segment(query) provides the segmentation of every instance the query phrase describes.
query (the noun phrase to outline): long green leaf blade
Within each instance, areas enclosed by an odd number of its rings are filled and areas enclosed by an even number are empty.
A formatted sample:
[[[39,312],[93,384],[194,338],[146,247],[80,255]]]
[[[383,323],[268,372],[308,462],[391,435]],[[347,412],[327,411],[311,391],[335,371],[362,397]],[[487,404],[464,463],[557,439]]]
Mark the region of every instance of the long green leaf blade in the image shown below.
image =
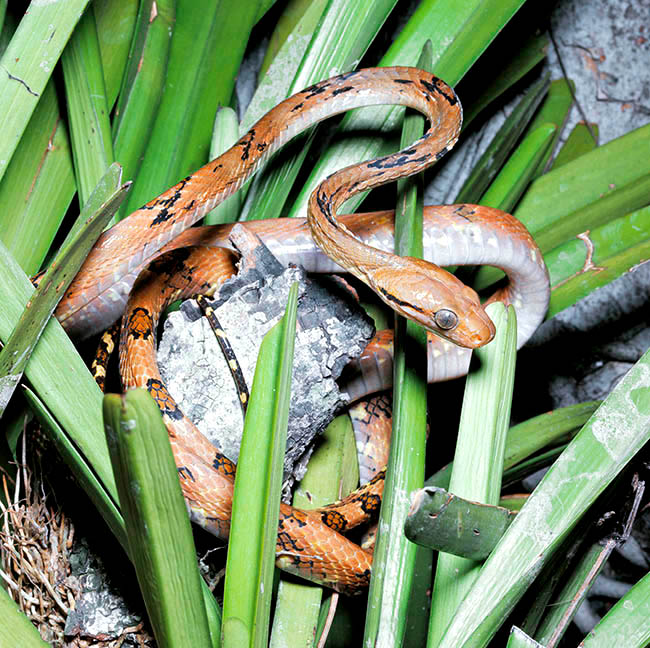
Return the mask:
[[[620,187],[648,174],[648,159],[647,152],[650,146],[650,125],[646,125],[614,140],[538,178],[532,185],[515,212],[515,216],[524,223],[530,232],[534,235],[573,212],[594,202],[611,190],[611,185]]]
[[[551,145],[557,129],[554,124],[544,124],[528,134],[513,153],[480,201],[482,205],[498,208],[510,212],[525,190],[545,156]]]
[[[536,241],[542,250],[546,251],[551,250],[587,230],[592,231],[603,225],[643,207],[650,202],[650,173],[625,185],[611,189],[596,201],[568,215],[561,220],[539,232],[536,236]]]
[[[573,432],[579,430],[599,406],[601,401],[591,401],[585,403],[558,409],[532,418],[509,429],[506,442],[506,453],[504,457],[504,480],[507,471],[527,460],[532,455],[548,446],[552,446],[569,440],[575,436]],[[449,489],[450,479],[453,466],[453,462],[438,471],[426,480],[424,485],[434,487]],[[561,450],[554,450],[554,457],[560,454]]]
[[[486,310],[496,326],[496,338],[483,348],[475,350],[476,368],[468,374],[466,385],[453,470],[449,487],[450,492],[468,499],[494,505],[498,505],[501,489],[503,463],[514,381],[517,329],[514,309],[497,302],[488,306]],[[480,567],[480,563],[448,554],[439,554],[433,590],[427,647],[433,648],[444,642],[445,630],[465,595],[477,578]]]
[[[294,495],[293,505],[302,509],[311,509],[331,503],[349,494],[359,482],[359,467],[356,452],[356,446],[350,418],[343,414],[330,423],[309,461],[307,471]],[[323,589],[320,585],[281,578],[278,590],[270,644],[270,648],[311,648],[314,644],[314,636],[318,626]]]
[[[26,272],[32,275],[38,271],[47,254],[76,190],[74,172],[66,124],[60,117],[54,84],[48,83],[34,113],[0,184],[0,238]]]
[[[117,99],[124,74],[132,40],[139,4],[138,0],[105,0],[93,2],[93,6],[96,23],[109,109],[112,109]]]
[[[76,187],[66,123],[59,113],[59,105],[52,79],[45,88],[0,184],[0,238],[28,274],[34,274],[39,270],[76,191]],[[128,50],[137,3],[132,0],[112,0],[94,4],[105,81],[110,107],[116,98]]]
[[[107,491],[116,499],[116,491],[101,420],[101,393],[68,336],[57,321],[51,318],[47,324],[25,370],[25,374],[39,396],[62,427],[71,437],[90,462]],[[29,280],[5,247],[0,242],[0,264],[4,270],[0,273],[0,299],[4,305],[0,312],[0,339],[5,343],[13,331],[34,289]],[[52,367],[58,367],[57,381],[52,381]]]
[[[118,165],[113,165],[107,172],[91,196],[79,218],[82,228],[71,235],[53,264],[43,277],[34,295],[30,300],[29,308],[25,310],[8,342],[0,353],[0,417],[1,417],[22,375],[31,353],[47,322],[62,297],[83,263],[90,250],[125,197],[129,185],[119,186],[121,181],[121,170]]]
[[[554,445],[565,439],[567,434],[573,430],[581,428],[600,405],[600,401],[591,401],[561,408],[539,415],[512,427],[508,431],[504,461],[504,469],[507,469],[537,452],[547,446]]]
[[[575,84],[572,80],[562,78],[551,81],[547,96],[529,127],[529,133],[544,124],[551,123],[556,126],[556,134],[544,157],[540,162],[537,177],[550,168],[549,160],[556,146],[573,104],[573,95]]]
[[[123,166],[125,176],[128,180],[136,176],[157,114],[163,90],[176,7],[176,0],[148,0],[140,4],[136,27],[127,68],[125,72],[112,126],[112,134],[116,159]],[[125,209],[121,209],[118,219],[128,215]]]
[[[133,211],[206,162],[208,157],[211,134],[217,107],[221,105],[229,105],[237,73],[251,29],[258,13],[258,2],[254,0],[236,4],[225,1],[216,3],[212,0],[177,0],[176,17],[170,48],[165,85],[160,106],[134,187],[128,203],[128,210]]]
[[[409,505],[405,494],[421,487],[424,479],[427,409],[426,352],[426,331],[421,327],[396,315],[395,320],[395,353],[393,369],[393,428],[376,545],[373,556],[373,565],[364,635],[364,645],[387,645],[391,642],[400,644],[405,631],[408,605],[415,566],[417,547],[406,538],[402,531]],[[423,190],[421,177],[403,179],[398,184],[398,192],[395,239],[395,254],[423,258]],[[423,135],[425,125],[423,116],[417,114],[406,114],[402,131],[401,146],[405,147]],[[427,40],[418,62],[418,67],[430,71],[433,57],[431,43]]]
[[[283,457],[285,452],[297,308],[298,285],[294,284],[290,291],[284,318],[267,333],[261,345],[244,426],[236,478],[224,591],[223,648],[239,648],[245,646],[261,648],[267,645],[269,619],[283,467]]]
[[[318,66],[318,54],[327,46],[329,50],[338,51],[336,42],[327,43],[328,30],[319,29],[319,23],[326,8],[330,7],[329,22],[333,20],[339,8],[353,5],[339,2],[332,4],[327,0],[317,0],[309,2],[302,15],[266,72],[260,72],[260,79],[254,95],[242,119],[240,131],[244,133],[267,112],[287,97],[311,83],[319,80],[332,71],[326,65]],[[314,55],[307,61],[303,60],[308,50],[312,51]],[[336,66],[335,70],[341,69],[341,62],[334,60]],[[320,32],[321,40],[317,39]],[[331,52],[330,57],[335,57]]]
[[[80,18],[89,0],[55,0],[46,3],[34,0],[21,21],[9,45],[0,60],[0,131],[2,135],[0,142],[0,180],[4,174],[13,154],[66,43]]]
[[[315,28],[319,16],[327,5],[328,0],[289,0],[284,10],[278,20],[271,35],[258,76],[261,78],[265,76],[269,68],[275,61],[287,42],[295,39],[304,27],[309,33]],[[315,21],[304,19],[314,8],[317,13]],[[289,78],[293,78],[293,73],[288,73]],[[298,58],[303,58],[301,54]],[[306,26],[310,24],[311,28]]]
[[[610,537],[602,543],[597,543],[582,549],[576,563],[571,565],[571,571],[568,577],[556,591],[548,602],[548,609],[535,633],[535,639],[543,645],[552,647],[558,645],[580,606],[586,599],[591,587],[605,565],[609,556],[617,543]]]
[[[62,55],[62,60],[73,154],[77,184],[81,204],[85,204],[91,192],[113,161],[113,151],[107,98],[94,13],[91,5],[83,15]]]
[[[190,637],[197,648],[209,648],[211,644],[192,532],[177,473],[176,465],[159,408],[146,389],[129,390],[124,396],[108,395],[104,398],[103,413],[106,434],[126,527],[130,553],[134,563],[139,584],[158,645],[170,648],[181,645]]]
[[[650,146],[650,124],[631,132],[567,163],[535,180],[528,189],[514,213],[516,217],[524,223],[533,236],[546,231],[552,236],[553,227],[571,218],[571,214],[586,209],[583,215],[589,216],[588,206],[597,207],[598,202],[614,189],[639,181],[647,175],[650,170],[648,163],[647,151]],[[501,272],[493,268],[483,267],[477,274],[474,286],[479,291],[494,282],[501,276]],[[573,234],[583,232],[591,227],[589,220],[572,224]],[[545,243],[554,247],[563,242],[558,239]],[[542,251],[545,255],[550,249],[542,246]]]
[[[594,123],[590,123],[591,132],[586,123],[579,122],[573,129],[556,157],[552,163],[552,168],[557,169],[567,163],[572,161],[596,148],[597,144],[592,135],[592,131],[598,137],[598,125]]]

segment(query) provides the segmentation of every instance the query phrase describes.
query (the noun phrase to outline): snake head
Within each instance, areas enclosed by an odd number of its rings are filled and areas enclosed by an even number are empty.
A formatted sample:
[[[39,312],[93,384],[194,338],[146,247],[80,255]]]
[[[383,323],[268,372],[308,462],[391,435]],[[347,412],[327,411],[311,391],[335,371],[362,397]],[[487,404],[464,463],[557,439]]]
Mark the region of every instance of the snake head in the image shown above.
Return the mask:
[[[453,275],[432,263],[411,257],[402,257],[400,270],[378,269],[372,278],[372,284],[384,301],[397,312],[423,326],[429,331],[460,346],[468,348],[478,348],[490,342],[495,334],[495,326],[483,308],[476,292],[464,284]]]

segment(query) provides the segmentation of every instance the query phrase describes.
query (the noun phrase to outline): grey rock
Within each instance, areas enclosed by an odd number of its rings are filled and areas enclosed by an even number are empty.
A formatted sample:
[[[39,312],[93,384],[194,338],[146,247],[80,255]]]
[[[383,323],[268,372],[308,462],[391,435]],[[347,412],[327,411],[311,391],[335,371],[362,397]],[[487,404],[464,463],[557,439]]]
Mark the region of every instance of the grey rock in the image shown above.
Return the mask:
[[[70,554],[71,577],[75,579],[79,587],[79,594],[75,599],[75,607],[66,618],[65,631],[66,637],[79,637],[105,641],[122,638],[125,631],[138,625],[142,620],[140,614],[133,612],[133,602],[127,603],[107,572],[102,561],[88,546],[84,539],[78,541]],[[126,635],[124,646],[137,645],[131,642]]]
[[[373,325],[350,296],[331,280],[310,281],[300,267],[282,267],[264,246],[260,245],[252,262],[248,254],[238,275],[224,284],[212,303],[219,321],[228,338],[249,387],[252,383],[259,347],[264,336],[284,314],[290,287],[296,280],[299,284],[299,303],[285,471],[285,480],[292,474],[299,478],[304,470],[302,458],[313,440],[347,402],[340,392],[336,381],[345,365],[361,353],[374,333]],[[210,441],[232,460],[237,461],[243,425],[243,417],[239,397],[228,365],[205,318],[197,319],[197,307],[190,303],[168,317],[158,351],[158,361],[163,379],[180,407]]]

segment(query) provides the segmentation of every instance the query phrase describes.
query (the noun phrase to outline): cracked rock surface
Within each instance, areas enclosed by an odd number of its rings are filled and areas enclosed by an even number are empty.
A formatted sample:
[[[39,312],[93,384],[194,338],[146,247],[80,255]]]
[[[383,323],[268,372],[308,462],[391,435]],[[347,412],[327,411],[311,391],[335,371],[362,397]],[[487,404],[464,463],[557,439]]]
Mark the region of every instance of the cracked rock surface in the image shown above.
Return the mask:
[[[311,281],[299,267],[285,268],[261,245],[255,249],[254,263],[246,262],[236,277],[224,284],[212,304],[222,328],[225,332],[250,389],[259,348],[264,335],[284,314],[290,287],[296,280],[299,284],[298,315],[287,448],[285,459],[285,478],[292,474],[299,478],[304,470],[304,454],[314,437],[322,431],[337,412],[347,404],[335,383],[344,366],[364,349],[374,332],[374,327],[352,299],[333,280]],[[158,361],[163,379],[184,413],[191,418],[203,433],[232,460],[237,461],[243,424],[243,416],[239,398],[231,372],[207,320],[201,317],[195,302],[187,302],[180,312],[170,313],[158,351]]]
[[[132,646],[143,646],[136,636],[142,628],[142,612],[133,612],[134,601],[127,602],[121,594],[122,588],[118,588],[109,575],[100,557],[92,551],[84,539],[77,541],[69,557],[72,576],[77,580],[80,594],[75,598],[75,605],[66,619],[65,634],[67,638],[76,637],[87,640],[102,641],[120,640],[119,645],[125,648]],[[151,645],[148,641],[143,645]]]

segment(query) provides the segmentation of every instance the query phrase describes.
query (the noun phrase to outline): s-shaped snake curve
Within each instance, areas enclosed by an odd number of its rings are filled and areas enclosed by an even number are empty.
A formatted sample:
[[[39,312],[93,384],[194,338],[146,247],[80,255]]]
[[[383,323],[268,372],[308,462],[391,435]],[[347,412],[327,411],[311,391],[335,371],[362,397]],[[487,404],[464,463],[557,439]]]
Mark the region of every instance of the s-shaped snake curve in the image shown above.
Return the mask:
[[[456,143],[463,114],[454,91],[438,78],[411,67],[362,69],[321,82],[283,101],[260,120],[232,148],[138,210],[100,237],[55,313],[72,336],[87,337],[107,327],[123,313],[130,298],[123,324],[120,350],[123,387],[147,386],[162,410],[192,518],[222,538],[228,533],[234,465],[213,448],[183,415],[156,376],[154,342],[158,310],[165,299],[202,292],[209,294],[233,271],[233,256],[227,249],[229,226],[187,229],[236,190],[285,142],[321,120],[352,108],[383,104],[398,104],[419,110],[431,123],[423,138],[398,153],[343,169],[328,177],[311,195],[307,222],[299,219],[251,222],[247,224],[280,259],[300,263],[312,271],[348,271],[367,284],[392,308],[429,329],[429,380],[441,380],[467,372],[469,350],[491,341],[495,329],[475,293],[438,265],[494,264],[508,274],[508,284],[489,299],[513,304],[518,311],[518,346],[526,341],[544,317],[549,297],[548,275],[540,251],[524,227],[513,217],[497,210],[468,204],[425,208],[425,258],[437,263],[392,255],[392,213],[386,212],[337,218],[336,208],[354,194],[418,172],[430,166]],[[378,507],[383,481],[380,476],[341,503],[315,511],[301,511],[282,505],[278,539],[278,566],[348,593],[368,583],[372,556],[334,531],[349,529]],[[351,390],[366,391],[374,379],[368,370]],[[361,363],[376,364],[369,353]],[[164,298],[152,297],[153,285]]]

